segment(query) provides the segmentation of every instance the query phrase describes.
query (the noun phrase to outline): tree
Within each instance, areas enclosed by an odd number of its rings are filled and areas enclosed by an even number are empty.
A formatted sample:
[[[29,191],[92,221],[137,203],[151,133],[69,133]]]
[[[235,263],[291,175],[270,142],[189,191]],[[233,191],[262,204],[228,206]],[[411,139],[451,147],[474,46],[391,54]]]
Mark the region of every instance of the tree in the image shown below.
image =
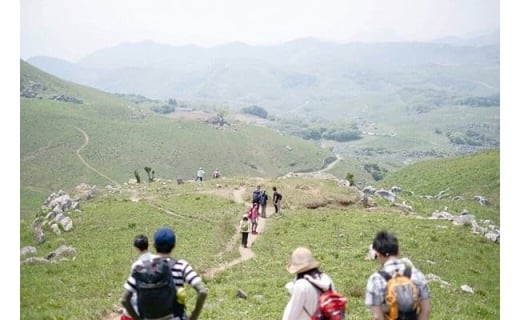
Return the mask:
[[[225,108],[220,108],[217,112],[217,116],[219,125],[222,126],[226,123],[225,118],[229,113],[228,109],[224,107]]]
[[[345,180],[349,181],[350,186],[353,186],[354,184],[354,175],[352,173],[348,172],[346,175]]]
[[[268,115],[268,112],[263,108],[256,105],[252,105],[252,106],[244,108],[242,108],[242,112],[251,114],[257,116],[261,118],[267,119]]]

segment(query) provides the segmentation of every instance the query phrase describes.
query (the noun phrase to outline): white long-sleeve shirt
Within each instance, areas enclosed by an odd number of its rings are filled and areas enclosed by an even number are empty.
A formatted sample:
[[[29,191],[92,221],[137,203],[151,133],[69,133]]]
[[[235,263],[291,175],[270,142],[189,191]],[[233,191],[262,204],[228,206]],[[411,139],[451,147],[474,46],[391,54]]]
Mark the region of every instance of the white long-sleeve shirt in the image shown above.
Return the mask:
[[[291,294],[291,297],[284,310],[283,316],[282,320],[307,320],[311,319],[311,315],[318,309],[318,299],[321,292],[306,279],[297,279],[292,281],[285,286]],[[334,291],[334,285],[331,278],[326,273],[321,273],[320,278],[311,278],[310,280],[323,290],[327,290],[331,287]],[[311,277],[306,275],[307,279]]]

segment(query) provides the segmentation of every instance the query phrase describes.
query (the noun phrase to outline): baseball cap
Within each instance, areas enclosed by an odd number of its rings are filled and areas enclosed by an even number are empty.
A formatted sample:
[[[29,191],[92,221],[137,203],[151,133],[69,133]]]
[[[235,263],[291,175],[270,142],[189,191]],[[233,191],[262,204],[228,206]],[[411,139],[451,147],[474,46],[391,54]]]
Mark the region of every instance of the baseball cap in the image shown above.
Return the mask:
[[[154,241],[156,246],[159,245],[163,245],[170,246],[175,245],[176,240],[176,236],[174,231],[170,228],[166,227],[161,227],[155,232],[154,237]]]

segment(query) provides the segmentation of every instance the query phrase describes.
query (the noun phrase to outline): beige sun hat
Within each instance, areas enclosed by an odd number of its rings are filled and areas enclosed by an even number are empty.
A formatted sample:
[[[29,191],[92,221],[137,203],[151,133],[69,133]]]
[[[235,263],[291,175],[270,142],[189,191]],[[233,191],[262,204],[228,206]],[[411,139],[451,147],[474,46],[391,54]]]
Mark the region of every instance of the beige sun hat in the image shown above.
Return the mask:
[[[304,247],[297,247],[293,252],[291,256],[291,261],[287,267],[287,271],[292,274],[304,272],[318,267],[320,266],[320,262],[316,261],[312,255],[311,251]]]

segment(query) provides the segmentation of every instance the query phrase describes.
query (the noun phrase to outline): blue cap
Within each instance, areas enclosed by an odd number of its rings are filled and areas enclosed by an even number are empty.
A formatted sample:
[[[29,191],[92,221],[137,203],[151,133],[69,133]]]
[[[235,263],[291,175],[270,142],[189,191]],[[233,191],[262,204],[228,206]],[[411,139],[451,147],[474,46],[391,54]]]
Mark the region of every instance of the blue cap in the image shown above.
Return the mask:
[[[154,237],[154,241],[156,245],[163,245],[170,246],[175,245],[176,240],[176,236],[174,232],[171,228],[165,227],[161,227],[155,232]]]

